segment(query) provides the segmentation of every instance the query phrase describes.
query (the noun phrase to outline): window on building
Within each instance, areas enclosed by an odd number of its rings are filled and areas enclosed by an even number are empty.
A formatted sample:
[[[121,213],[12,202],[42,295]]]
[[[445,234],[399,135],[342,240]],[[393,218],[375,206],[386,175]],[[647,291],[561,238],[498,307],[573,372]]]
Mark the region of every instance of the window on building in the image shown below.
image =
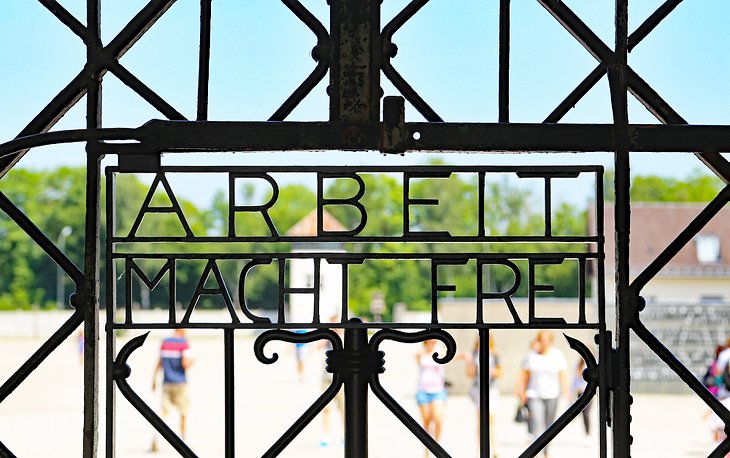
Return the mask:
[[[706,234],[702,235],[698,235],[695,240],[697,249],[697,258],[700,263],[714,263],[720,261],[720,240],[717,235]]]

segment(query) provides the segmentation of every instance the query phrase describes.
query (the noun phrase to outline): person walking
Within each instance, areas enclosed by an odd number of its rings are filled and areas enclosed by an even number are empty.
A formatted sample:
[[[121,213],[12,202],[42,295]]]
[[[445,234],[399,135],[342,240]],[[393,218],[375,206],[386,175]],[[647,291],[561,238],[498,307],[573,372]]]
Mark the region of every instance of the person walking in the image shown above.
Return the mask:
[[[555,421],[558,400],[561,396],[566,397],[568,393],[567,363],[563,354],[560,350],[553,347],[554,338],[552,332],[545,330],[540,330],[536,336],[533,349],[524,360],[518,381],[518,389],[517,394],[521,401],[527,404],[530,414],[528,421],[528,431],[532,440],[540,436]],[[542,455],[547,458],[548,450],[546,446]]]
[[[416,359],[418,366],[418,378],[416,400],[421,414],[423,427],[437,442],[440,438],[447,395],[444,365],[438,363],[433,359],[433,355],[436,351],[436,340],[430,339],[423,342],[423,349],[416,354]],[[430,456],[427,449],[425,457]]]
[[[153,375],[152,392],[156,391],[159,371],[163,372],[162,391],[162,407],[161,418],[165,419],[174,406],[180,413],[180,436],[184,441],[186,433],[186,420],[189,402],[187,382],[187,371],[192,364],[190,347],[183,328],[179,328],[174,331],[173,335],[163,340],[161,346],[159,359]],[[151,449],[153,452],[158,450],[156,436],[153,440]]]

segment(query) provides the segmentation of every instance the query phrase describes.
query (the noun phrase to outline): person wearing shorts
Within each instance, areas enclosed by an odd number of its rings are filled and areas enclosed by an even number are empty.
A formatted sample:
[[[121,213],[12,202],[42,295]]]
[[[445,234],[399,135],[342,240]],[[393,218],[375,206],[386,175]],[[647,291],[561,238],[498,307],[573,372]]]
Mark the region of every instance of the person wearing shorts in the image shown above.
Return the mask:
[[[416,355],[418,367],[418,381],[416,399],[421,415],[424,429],[438,442],[441,434],[443,417],[447,395],[444,365],[438,363],[433,359],[433,355],[436,351],[436,340],[428,340],[423,343],[423,350]],[[428,450],[425,455],[428,456]]]
[[[173,408],[178,409],[180,416],[180,436],[184,441],[186,432],[186,420],[189,402],[186,371],[191,366],[192,362],[189,344],[186,338],[184,329],[176,329],[173,335],[163,340],[160,351],[160,357],[153,376],[152,390],[156,391],[159,371],[163,372],[162,396],[162,418],[165,419]],[[157,451],[156,437],[152,443],[152,451]]]

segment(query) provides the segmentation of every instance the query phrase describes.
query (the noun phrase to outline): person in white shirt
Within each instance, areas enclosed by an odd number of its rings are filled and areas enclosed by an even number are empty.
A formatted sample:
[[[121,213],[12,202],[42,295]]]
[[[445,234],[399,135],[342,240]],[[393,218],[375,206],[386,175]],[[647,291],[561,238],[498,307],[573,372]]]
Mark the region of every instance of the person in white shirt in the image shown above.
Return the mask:
[[[558,349],[553,347],[553,333],[547,330],[542,330],[537,333],[532,350],[524,360],[518,381],[517,394],[522,402],[527,404],[530,414],[528,422],[528,431],[533,439],[538,437],[552,424],[555,419],[558,400],[561,396],[567,397],[569,393],[567,371],[567,362],[562,352]],[[547,446],[544,450],[544,456],[547,457]]]

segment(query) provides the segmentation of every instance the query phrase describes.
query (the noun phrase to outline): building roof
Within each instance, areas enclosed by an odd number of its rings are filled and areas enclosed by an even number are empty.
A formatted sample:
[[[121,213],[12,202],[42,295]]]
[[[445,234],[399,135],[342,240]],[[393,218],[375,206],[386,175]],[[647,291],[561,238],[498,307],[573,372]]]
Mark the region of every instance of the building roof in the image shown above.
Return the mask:
[[[287,231],[287,236],[310,237],[314,237],[318,235],[317,230],[317,210],[315,209],[308,214]],[[349,230],[329,213],[325,210],[323,210],[323,230],[326,232],[341,232]]]
[[[636,275],[643,271],[687,226],[707,205],[702,203],[636,203],[631,205],[631,213],[629,266],[631,275]],[[662,269],[658,276],[683,277],[730,277],[730,208],[725,207],[699,231],[698,235],[690,242]],[[611,274],[615,271],[614,204],[607,201],[604,208],[605,261],[606,274]],[[594,212],[589,212],[591,234],[595,231]],[[701,250],[698,257],[698,245]]]

